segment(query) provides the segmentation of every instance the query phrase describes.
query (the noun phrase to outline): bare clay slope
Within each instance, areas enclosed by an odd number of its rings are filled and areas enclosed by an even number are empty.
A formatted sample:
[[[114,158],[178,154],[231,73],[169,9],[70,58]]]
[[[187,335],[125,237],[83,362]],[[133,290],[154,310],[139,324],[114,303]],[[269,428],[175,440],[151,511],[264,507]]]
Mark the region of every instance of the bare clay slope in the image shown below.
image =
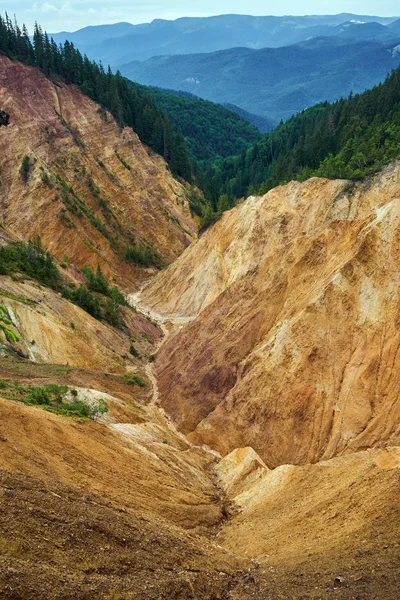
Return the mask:
[[[193,442],[206,443],[224,453],[241,446],[252,446],[270,467],[287,463],[302,464],[332,457],[347,451],[398,443],[400,408],[398,400],[399,380],[399,250],[400,167],[395,163],[370,181],[353,190],[344,182],[315,179],[274,189],[262,198],[251,198],[228,213],[145,290],[146,301],[165,313],[199,314],[195,320],[174,336],[162,348],[156,361],[162,405]]]
[[[149,242],[161,255],[163,261],[169,263],[177,257],[195,236],[196,227],[189,213],[183,186],[173,179],[163,159],[143,146],[134,132],[129,127],[121,131],[111,116],[73,86],[48,80],[39,70],[0,55],[0,107],[10,113],[10,125],[1,129],[0,142],[0,222],[15,236],[26,240],[40,234],[44,246],[60,259],[66,254],[76,266],[100,264],[107,276],[114,276],[131,288],[143,274],[124,260],[124,250],[128,244]],[[24,155],[29,156],[30,167],[26,183],[19,173]]]

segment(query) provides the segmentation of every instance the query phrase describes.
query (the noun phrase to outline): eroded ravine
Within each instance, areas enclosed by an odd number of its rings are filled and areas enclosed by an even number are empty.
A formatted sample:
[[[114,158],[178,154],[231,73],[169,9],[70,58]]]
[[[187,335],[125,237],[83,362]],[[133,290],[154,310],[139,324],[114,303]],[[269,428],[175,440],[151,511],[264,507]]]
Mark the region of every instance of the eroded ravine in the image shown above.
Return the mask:
[[[163,337],[156,343],[154,353],[156,354],[167,341],[171,335],[178,331],[194,319],[183,315],[174,315],[171,317],[166,317],[160,314],[141,300],[141,294],[144,288],[149,284],[149,279],[143,283],[138,291],[130,294],[127,297],[130,304],[140,313],[146,318],[156,323],[163,333]],[[150,405],[154,415],[155,421],[159,422],[168,429],[173,436],[178,439],[185,445],[192,448],[199,448],[214,458],[221,459],[221,455],[206,445],[200,445],[194,444],[188,440],[184,434],[178,430],[170,417],[160,404],[160,400],[158,384],[154,361],[147,361],[144,367],[145,373],[151,386],[152,392]],[[120,424],[114,424],[119,430],[136,437],[139,435],[137,430],[129,432],[127,428]]]
[[[155,355],[166,342],[172,333],[180,329],[193,320],[192,318],[181,315],[172,317],[166,317],[162,315],[145,303],[141,301],[141,295],[144,288],[148,285],[151,280],[148,280],[143,283],[138,291],[128,295],[128,300],[131,305],[146,318],[151,320],[156,323],[163,333],[163,336],[156,345],[155,350]],[[152,404],[159,407],[159,396],[158,383],[153,362],[148,361],[145,366],[145,371],[152,385]]]

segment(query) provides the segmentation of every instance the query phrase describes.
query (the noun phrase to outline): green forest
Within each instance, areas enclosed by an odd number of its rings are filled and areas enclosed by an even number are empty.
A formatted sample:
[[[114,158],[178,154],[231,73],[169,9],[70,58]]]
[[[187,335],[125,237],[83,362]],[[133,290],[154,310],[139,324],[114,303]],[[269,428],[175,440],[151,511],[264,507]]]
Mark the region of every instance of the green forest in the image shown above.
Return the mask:
[[[239,156],[229,158],[208,171],[204,183],[206,194],[211,198],[216,212],[219,198],[223,195],[228,198],[227,205],[232,206],[238,198],[254,194],[263,194],[274,187],[294,179],[302,181],[313,176],[359,180],[378,171],[392,160],[400,155],[400,68],[392,72],[383,83],[363,93],[331,103],[325,102],[305,110],[283,123],[248,150],[243,150]]]
[[[41,68],[45,74],[78,85],[83,92],[109,110],[121,126],[128,125],[136,131],[141,140],[165,158],[173,174],[195,184],[205,194],[203,199],[199,194],[191,193],[191,207],[201,218],[204,229],[240,199],[252,194],[263,194],[275,186],[295,179],[301,181],[313,176],[359,180],[378,171],[392,160],[400,155],[400,68],[392,72],[384,82],[370,90],[332,103],[324,102],[305,110],[276,127],[273,131],[262,136],[253,126],[224,108],[196,98],[144,87],[134,83],[90,60],[68,41],[59,46],[36,24],[31,44],[26,26],[21,28],[7,16],[0,18],[0,51],[10,57]]]
[[[262,138],[261,132],[253,125],[238,115],[219,104],[202,99],[187,93],[148,87],[130,82],[131,86],[137,86],[154,98],[158,106],[167,113],[175,128],[183,133],[190,155],[203,167],[224,158],[241,153],[242,148],[250,147]]]

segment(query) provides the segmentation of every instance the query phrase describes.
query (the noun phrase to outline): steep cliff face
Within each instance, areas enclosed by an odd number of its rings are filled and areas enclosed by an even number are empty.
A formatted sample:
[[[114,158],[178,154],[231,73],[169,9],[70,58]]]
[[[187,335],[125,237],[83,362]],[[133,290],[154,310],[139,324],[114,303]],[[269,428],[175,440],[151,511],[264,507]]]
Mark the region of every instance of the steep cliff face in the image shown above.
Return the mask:
[[[164,161],[141,144],[136,134],[127,128],[121,131],[110,114],[86,97],[75,87],[47,79],[39,70],[0,56],[0,107],[10,114],[9,126],[0,128],[0,221],[11,234],[26,240],[40,234],[44,246],[61,260],[65,255],[77,266],[100,264],[107,276],[114,277],[130,289],[146,276],[143,270],[125,261],[124,254],[127,246],[149,244],[158,251],[163,262],[168,263],[175,259],[196,235],[196,227],[188,208],[184,187],[171,176]],[[23,168],[22,160],[28,157]]]
[[[201,311],[195,320],[168,340],[159,353],[157,367],[162,405],[193,442],[206,443],[224,453],[241,446],[253,446],[270,468],[285,463],[300,464],[333,457],[343,452],[399,442],[398,364],[399,272],[399,226],[400,168],[396,163],[367,183],[352,188],[344,182],[315,179],[274,189],[262,198],[251,198],[227,214],[145,290],[146,301],[163,313],[179,313],[194,316]]]

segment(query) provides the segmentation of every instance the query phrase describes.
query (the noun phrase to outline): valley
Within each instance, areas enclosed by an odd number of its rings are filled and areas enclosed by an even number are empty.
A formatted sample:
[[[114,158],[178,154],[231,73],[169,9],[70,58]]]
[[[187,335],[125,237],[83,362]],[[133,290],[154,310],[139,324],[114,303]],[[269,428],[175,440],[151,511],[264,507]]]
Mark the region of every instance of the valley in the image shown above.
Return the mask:
[[[33,362],[10,356],[1,359],[1,381],[33,385],[59,384],[76,389],[87,400],[93,393],[106,399],[109,412],[93,421],[80,422],[7,399],[1,400],[2,529],[0,583],[4,598],[33,598],[39,589],[44,598],[64,598],[73,591],[75,597],[166,598],[354,598],[362,598],[397,597],[398,555],[398,492],[400,459],[395,437],[386,437],[372,422],[361,446],[352,444],[326,458],[294,458],[292,442],[289,455],[277,457],[271,434],[277,431],[284,452],[283,439],[293,440],[293,433],[282,431],[283,420],[269,429],[268,452],[234,445],[238,440],[251,440],[254,425],[262,429],[263,411],[241,431],[240,401],[231,407],[215,433],[208,424],[208,448],[198,435],[185,437],[174,428],[181,423],[165,393],[163,370],[166,355],[175,361],[176,347],[194,360],[196,355],[183,341],[187,335],[201,354],[201,338],[189,330],[199,322],[204,333],[215,330],[212,312],[234,316],[236,311],[249,310],[245,289],[247,277],[257,275],[250,257],[256,230],[266,233],[271,247],[283,232],[280,218],[260,226],[257,221],[268,208],[268,196],[240,205],[206,233],[224,240],[213,266],[195,245],[202,245],[206,253],[212,248],[204,236],[172,265],[130,298],[137,308],[137,318],[153,322],[152,349],[158,351],[155,367],[159,382],[152,377],[154,363],[135,358],[132,366],[105,366],[86,351],[75,351],[71,341],[56,336],[57,346],[85,359],[85,363],[63,365],[58,355],[53,362],[41,354]],[[308,249],[315,221],[318,236],[336,237],[323,231],[343,221],[338,238],[350,252],[351,234],[344,235],[345,222],[352,226],[356,245],[366,251],[365,235],[388,240],[388,227],[396,223],[389,210],[375,204],[383,191],[389,208],[395,210],[391,195],[398,193],[398,165],[393,165],[366,189],[359,189],[349,216],[349,198],[343,191],[344,182],[315,181],[274,191],[284,197],[286,193],[301,222],[290,226],[304,231],[302,243]],[[197,268],[207,266],[200,278],[214,283],[207,298],[179,287],[173,275],[195,256]],[[307,317],[303,303],[314,297],[313,321],[320,329],[323,323],[316,317],[320,294],[313,283],[311,297],[305,290],[290,307],[294,321]],[[289,335],[274,359],[274,346],[262,360],[257,340],[258,361],[273,365],[279,380],[278,356],[282,356],[287,389],[297,393],[289,379],[288,358],[284,344],[293,344]],[[1,277],[1,286],[16,297],[32,299],[35,286]],[[243,210],[253,212],[254,226],[245,238],[231,227],[235,223],[246,230],[246,220],[236,218]],[[307,347],[296,351],[307,359],[304,375],[315,372],[306,349],[314,344],[309,323]],[[351,264],[345,254],[334,270],[321,258],[329,278],[337,280],[343,264]],[[396,423],[390,395],[380,409],[388,415],[384,428]],[[140,374],[147,384],[144,389],[127,383],[125,372]],[[219,344],[233,348],[230,338],[236,329],[225,322],[226,335],[219,333]],[[28,323],[36,324],[44,305],[33,305]],[[105,338],[98,325],[90,342],[91,348]],[[196,396],[189,385],[186,393],[192,393],[191,407],[185,410],[197,415]],[[15,300],[3,298],[10,314],[17,315]],[[77,330],[88,332],[89,319],[80,308],[73,309],[87,320]],[[380,252],[364,255],[363,268],[373,269],[371,258]],[[34,330],[16,326],[18,333],[28,340]],[[312,261],[314,280],[329,286],[328,280],[316,272]],[[247,377],[268,389],[259,376],[248,370]],[[285,244],[288,257],[295,251],[289,249],[290,230],[285,232]],[[348,318],[350,297],[343,296],[344,316]],[[226,226],[234,246],[219,234]],[[111,349],[118,352],[121,341],[110,339]],[[176,407],[180,408],[179,383],[175,387]],[[348,335],[337,325],[330,335]],[[378,221],[370,220],[369,211],[378,209]],[[302,266],[301,247],[298,240],[295,252]],[[49,298],[47,311],[54,311],[57,303]],[[316,204],[304,211],[311,193]],[[307,445],[315,438],[304,428]],[[179,276],[185,287],[193,278]],[[337,196],[332,217],[327,211]],[[308,419],[303,417],[298,423],[305,428]],[[235,303],[240,288],[243,302]],[[234,294],[227,291],[241,281]],[[204,378],[200,370],[191,380]],[[287,399],[299,416],[297,404]],[[168,309],[159,301],[169,298]],[[185,377],[185,368],[174,369]],[[42,333],[50,341],[50,329]],[[316,425],[314,414],[307,423]],[[254,360],[250,352],[244,363]],[[221,296],[228,305],[221,309]],[[384,330],[391,336],[387,320]],[[245,411],[252,396],[243,403]],[[346,342],[337,340],[335,348]]]
[[[270,119],[276,124],[322,101],[332,102],[353,93],[359,93],[383,81],[388,73],[400,65],[400,55],[395,51],[400,41],[395,37],[392,42],[381,42],[373,37],[367,40],[345,39],[334,37],[318,37],[293,45],[276,48],[251,49],[242,47],[214,52],[153,57],[141,62],[137,61],[119,65],[122,74],[128,78],[148,86],[156,86],[189,92],[213,102],[235,104],[247,111]]]
[[[0,53],[0,108],[6,116],[0,134],[0,597],[8,600],[328,600],[397,600],[400,571],[400,427],[399,382],[400,164],[397,144],[400,83],[396,70],[383,86],[334,106],[325,103],[289,121],[262,139],[224,113],[221,119],[250,134],[241,154],[205,171],[187,154],[184,140],[144,90],[130,88],[123,78],[87,62],[67,45],[37,57],[40,43],[31,44],[20,39],[21,53],[35,51],[35,62]],[[339,169],[341,159],[354,177],[316,176],[314,171],[333,164]],[[206,106],[202,115],[211,123],[215,108]],[[321,122],[333,132],[325,146]],[[280,136],[281,149],[273,156],[274,136]],[[365,138],[377,140],[371,157]],[[236,187],[253,193],[227,195]],[[181,104],[196,111],[196,99]],[[79,72],[66,77],[72,61]],[[273,166],[278,185],[269,185]],[[217,151],[216,138],[208,148]]]

